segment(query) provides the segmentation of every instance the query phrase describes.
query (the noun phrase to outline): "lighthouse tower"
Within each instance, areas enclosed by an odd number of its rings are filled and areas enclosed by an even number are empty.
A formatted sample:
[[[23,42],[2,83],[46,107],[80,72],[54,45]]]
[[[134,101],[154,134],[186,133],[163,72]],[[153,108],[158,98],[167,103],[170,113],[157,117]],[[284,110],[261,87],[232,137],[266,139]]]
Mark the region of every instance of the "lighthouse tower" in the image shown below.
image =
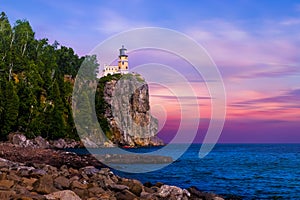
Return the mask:
[[[128,56],[126,52],[127,51],[126,47],[125,49],[123,44],[121,49],[119,49],[120,53],[118,61],[118,65],[117,66],[109,65],[104,65],[103,74],[103,76],[111,75],[116,74],[127,74],[129,70],[128,61]]]
[[[122,74],[127,74],[128,72],[128,55],[126,53],[127,49],[123,47],[125,46],[123,44],[121,49],[119,49],[120,53],[118,63],[118,71]]]

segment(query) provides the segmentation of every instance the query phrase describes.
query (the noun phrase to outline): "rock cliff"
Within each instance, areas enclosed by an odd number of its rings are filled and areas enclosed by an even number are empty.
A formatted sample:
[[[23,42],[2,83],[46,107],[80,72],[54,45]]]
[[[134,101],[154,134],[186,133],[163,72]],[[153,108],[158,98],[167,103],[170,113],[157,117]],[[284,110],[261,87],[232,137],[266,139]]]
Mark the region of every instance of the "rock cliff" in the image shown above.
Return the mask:
[[[107,136],[112,142],[121,146],[154,146],[163,145],[163,142],[156,135],[158,128],[158,120],[150,114],[149,95],[149,91],[148,86],[144,79],[139,74],[127,74],[123,75],[118,74],[110,76],[102,77],[99,82],[98,101],[103,104],[97,109],[98,115],[98,120],[100,121],[101,127]]]

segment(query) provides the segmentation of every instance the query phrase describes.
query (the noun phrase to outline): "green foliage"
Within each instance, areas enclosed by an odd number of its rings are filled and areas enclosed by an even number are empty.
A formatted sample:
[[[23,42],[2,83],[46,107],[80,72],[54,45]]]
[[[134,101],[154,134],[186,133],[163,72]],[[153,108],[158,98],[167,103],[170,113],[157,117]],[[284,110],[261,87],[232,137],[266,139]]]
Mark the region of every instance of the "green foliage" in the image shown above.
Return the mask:
[[[83,57],[76,55],[73,49],[62,46],[56,41],[51,46],[46,39],[37,40],[29,22],[25,20],[17,20],[13,26],[9,23],[8,18],[3,11],[0,15],[0,139],[5,139],[8,133],[14,131],[20,131],[25,133],[27,137],[33,137],[40,136],[51,139],[64,138],[69,138],[78,139],[78,137],[73,120],[71,108],[71,104],[73,85],[73,81],[63,79],[65,75],[75,77],[83,61],[89,66],[91,66],[91,71],[87,73],[94,72],[98,65],[95,56]]]
[[[111,139],[112,135],[112,130],[110,130],[110,127],[106,117],[105,116],[105,112],[109,106],[109,105],[104,99],[104,88],[106,83],[112,80],[118,80],[123,76],[120,74],[113,74],[115,75],[111,75],[105,76],[99,79],[97,90],[96,89],[95,102],[96,112],[98,121],[102,130],[105,134],[108,139]]]
[[[79,58],[78,55],[75,54],[73,49],[72,48],[64,47],[63,45],[60,49],[56,49],[59,44],[56,40],[55,42],[53,45],[53,46],[56,50],[57,56],[57,63],[59,66],[59,68],[58,69],[61,74],[66,74],[71,75],[74,77],[75,77],[82,63],[85,59],[85,57]]]
[[[8,82],[5,88],[5,94],[4,99],[5,97],[4,106],[5,110],[3,114],[3,121],[1,129],[2,129],[2,135],[0,136],[6,136],[10,131],[15,129],[17,124],[16,121],[18,117],[19,102],[19,98],[16,92],[16,90],[12,82]]]
[[[141,83],[145,83],[145,79],[139,74],[124,74],[123,76],[122,74],[122,79],[125,80],[130,80],[134,79]]]

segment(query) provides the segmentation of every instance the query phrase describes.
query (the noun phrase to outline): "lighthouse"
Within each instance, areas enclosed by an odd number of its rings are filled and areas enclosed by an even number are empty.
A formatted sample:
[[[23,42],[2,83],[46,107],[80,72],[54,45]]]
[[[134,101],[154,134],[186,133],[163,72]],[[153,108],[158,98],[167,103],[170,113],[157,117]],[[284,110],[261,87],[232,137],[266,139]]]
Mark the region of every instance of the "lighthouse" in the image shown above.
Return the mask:
[[[128,60],[127,49],[123,47],[125,46],[123,44],[121,49],[119,49],[120,53],[118,63],[118,67],[119,73],[123,74],[127,74],[128,72]]]
[[[104,76],[116,74],[127,74],[129,70],[128,60],[127,49],[126,49],[123,44],[122,46],[119,50],[119,55],[118,64],[117,66],[107,65],[104,66],[103,75]]]

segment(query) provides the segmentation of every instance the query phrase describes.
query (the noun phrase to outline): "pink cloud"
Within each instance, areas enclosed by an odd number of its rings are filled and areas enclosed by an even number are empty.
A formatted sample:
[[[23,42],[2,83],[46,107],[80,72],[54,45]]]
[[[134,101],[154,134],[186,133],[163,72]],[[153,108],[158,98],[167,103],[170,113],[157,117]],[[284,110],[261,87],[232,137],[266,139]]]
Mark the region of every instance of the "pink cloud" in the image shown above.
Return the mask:
[[[228,115],[230,119],[247,118],[254,118],[262,120],[272,120],[295,121],[299,121],[300,117],[300,94],[299,89],[283,92],[275,96],[253,97],[246,100],[231,102],[228,110]]]
[[[295,66],[288,65],[274,64],[262,64],[261,71],[258,70],[253,72],[249,72],[239,75],[233,78],[250,78],[269,77],[280,77],[298,74],[300,74],[300,70],[299,67]],[[270,68],[270,66],[275,66],[272,68]]]
[[[278,66],[296,64],[300,59],[298,53],[300,49],[296,42],[300,40],[296,37],[292,37],[292,33],[288,30],[283,30],[277,22],[273,22],[265,27],[261,27],[256,30],[247,30],[236,24],[240,23],[231,23],[220,20],[212,20],[208,21],[199,22],[197,27],[189,28],[186,32],[194,38],[207,49],[212,58],[223,73],[228,76],[243,75],[242,73],[247,73],[249,72],[254,74],[262,71],[262,65],[264,70],[271,70],[274,66],[268,64],[272,63],[276,63]],[[227,67],[229,67],[230,73],[226,73]],[[273,33],[269,30],[274,29]],[[279,33],[275,33],[277,29]],[[269,74],[263,74],[267,76]]]

